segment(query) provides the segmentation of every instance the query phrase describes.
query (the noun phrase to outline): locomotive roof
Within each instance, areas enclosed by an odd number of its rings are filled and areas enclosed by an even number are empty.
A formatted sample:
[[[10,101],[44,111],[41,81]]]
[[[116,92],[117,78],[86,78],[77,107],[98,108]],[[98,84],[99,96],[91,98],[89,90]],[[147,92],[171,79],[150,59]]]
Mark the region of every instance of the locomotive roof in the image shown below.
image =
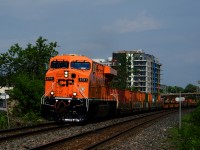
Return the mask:
[[[79,61],[84,61],[84,60],[89,62],[93,62],[91,61],[93,60],[83,55],[69,54],[65,54],[61,55],[58,55],[54,57],[51,58],[51,61],[55,60],[53,61],[58,60],[58,61],[61,60],[76,61],[76,60]]]
[[[115,76],[117,75],[117,71],[109,66],[103,65],[97,62],[96,62],[89,58],[83,55],[71,54],[62,54],[64,55],[60,55],[53,57],[52,57],[50,61],[64,61],[62,60],[71,61],[86,61],[91,63],[94,62],[105,67],[104,69],[104,73],[106,74],[115,75]]]

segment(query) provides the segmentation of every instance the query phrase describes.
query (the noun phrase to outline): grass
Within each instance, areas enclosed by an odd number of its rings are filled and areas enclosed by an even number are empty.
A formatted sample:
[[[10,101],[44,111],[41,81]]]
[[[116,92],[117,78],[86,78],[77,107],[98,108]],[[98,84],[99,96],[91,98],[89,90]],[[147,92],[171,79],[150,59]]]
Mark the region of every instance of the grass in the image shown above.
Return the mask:
[[[182,150],[200,150],[200,107],[198,107],[197,109],[190,114],[183,117],[182,122],[182,126],[180,130],[178,127],[173,128],[170,130],[171,140],[172,144],[176,146],[177,149]]]

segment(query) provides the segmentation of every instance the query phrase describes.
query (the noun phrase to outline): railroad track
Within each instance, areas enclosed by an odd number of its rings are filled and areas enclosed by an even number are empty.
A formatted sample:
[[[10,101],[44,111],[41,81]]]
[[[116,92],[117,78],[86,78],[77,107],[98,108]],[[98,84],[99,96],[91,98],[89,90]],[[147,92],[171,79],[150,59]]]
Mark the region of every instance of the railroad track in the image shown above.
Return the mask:
[[[66,127],[66,123],[65,125],[60,125],[54,122],[52,122],[48,123],[42,124],[30,126],[18,128],[16,128],[5,130],[1,130],[0,133],[0,143],[7,141],[12,140],[19,138],[22,138],[27,136],[31,136],[35,134],[38,134],[46,132],[53,130],[59,129],[65,127]]]
[[[131,131],[131,130],[135,130],[138,128],[140,128],[145,125],[153,122],[159,119],[176,111],[178,110],[172,110],[170,111],[162,111],[149,114],[145,114],[139,117],[137,117],[133,119],[118,123],[113,125],[114,124],[104,127],[103,127],[80,134],[66,138],[63,138],[59,140],[32,148],[32,150],[41,149],[68,149],[95,149],[100,146],[104,145],[108,142],[115,139],[116,138]]]

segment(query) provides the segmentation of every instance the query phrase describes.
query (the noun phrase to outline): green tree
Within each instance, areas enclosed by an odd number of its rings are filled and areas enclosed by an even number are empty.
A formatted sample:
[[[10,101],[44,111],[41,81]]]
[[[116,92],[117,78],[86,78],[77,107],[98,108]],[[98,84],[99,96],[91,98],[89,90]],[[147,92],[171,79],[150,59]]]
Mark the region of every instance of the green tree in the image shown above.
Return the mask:
[[[40,37],[37,40],[35,45],[30,44],[24,49],[17,44],[11,46],[8,52],[4,53],[0,55],[0,69],[2,70],[0,76],[0,86],[12,86],[13,90],[11,93],[11,98],[18,101],[19,103],[17,107],[17,112],[25,114],[31,112],[38,113],[40,106],[40,98],[43,94],[44,78],[46,70],[46,64],[49,63],[49,59],[53,56],[57,55],[59,53],[54,49],[58,46],[56,42],[52,42],[48,43],[47,39]]]
[[[196,86],[192,84],[189,84],[185,87],[184,92],[187,93],[196,93],[197,91],[197,86]],[[190,95],[186,98],[196,99],[196,95],[192,94],[194,95]]]
[[[197,86],[196,86],[192,84],[189,84],[185,87],[184,92],[187,93],[195,93],[197,90]]]
[[[114,87],[120,89],[126,89],[127,87],[127,75],[128,77],[127,72],[127,67],[126,54],[124,53],[116,54],[118,53],[114,54],[113,55],[113,59],[115,62],[116,63],[115,66],[112,67],[117,70],[117,75],[118,73],[117,77],[114,77],[114,79],[111,84]]]
[[[15,86],[10,94],[11,97],[19,102],[19,105],[16,107],[15,112],[18,114],[26,114],[30,112],[35,112],[33,113],[38,114],[40,109],[40,99],[43,94],[43,88],[44,84],[43,80],[35,79],[34,80],[30,79],[29,75],[25,74],[18,74],[15,78],[14,84]]]
[[[49,59],[53,56],[57,55],[59,53],[54,49],[57,47],[57,43],[53,42],[47,43],[47,39],[45,39],[41,37],[39,37],[36,42],[36,45],[29,44],[28,43],[27,48],[24,49],[17,44],[13,45],[6,53],[0,55],[0,69],[2,69],[1,76],[1,81],[5,81],[1,83],[0,82],[1,86],[3,86],[12,84],[13,82],[11,81],[16,74],[28,73],[31,78],[35,79],[43,79],[45,71],[45,64],[48,63]]]
[[[185,90],[181,87],[177,86],[168,86],[167,88],[167,92],[170,93],[180,93],[181,91],[181,93]]]
[[[8,126],[7,121],[7,117],[5,112],[1,111],[0,112],[0,129],[4,129]]]

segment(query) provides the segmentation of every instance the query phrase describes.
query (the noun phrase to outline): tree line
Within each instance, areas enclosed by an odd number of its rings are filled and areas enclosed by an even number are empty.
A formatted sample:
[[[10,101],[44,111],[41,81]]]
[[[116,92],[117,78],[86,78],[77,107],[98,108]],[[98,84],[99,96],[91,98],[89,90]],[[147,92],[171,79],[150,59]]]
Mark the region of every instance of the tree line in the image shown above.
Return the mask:
[[[187,84],[185,88],[184,88],[177,86],[166,86],[165,88],[161,89],[161,93],[181,93],[179,92],[184,93],[195,93],[199,91],[199,87],[195,85],[191,84]]]

